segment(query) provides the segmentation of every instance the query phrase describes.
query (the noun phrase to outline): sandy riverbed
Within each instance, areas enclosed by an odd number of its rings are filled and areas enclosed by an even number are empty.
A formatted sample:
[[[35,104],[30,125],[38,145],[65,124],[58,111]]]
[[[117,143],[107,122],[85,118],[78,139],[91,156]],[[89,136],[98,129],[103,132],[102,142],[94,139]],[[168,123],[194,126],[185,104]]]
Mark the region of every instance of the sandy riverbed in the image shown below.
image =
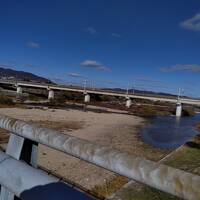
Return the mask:
[[[64,133],[68,134],[94,142],[101,144],[108,145],[114,148],[134,154],[139,156],[143,156],[149,159],[158,160],[167,154],[165,151],[159,151],[144,144],[138,137],[138,129],[145,124],[145,119],[131,115],[112,113],[104,113],[86,112],[79,110],[72,110],[70,109],[66,110],[56,109],[54,110],[50,109],[46,110],[34,109],[10,108],[0,108],[0,114],[5,115],[23,120],[35,122],[45,127],[53,128]],[[47,147],[40,145],[39,148],[39,165],[46,168],[63,177],[82,186],[87,189],[91,189],[95,186],[102,185],[105,181],[113,178],[114,174],[105,170],[79,160],[57,151],[50,149]]]

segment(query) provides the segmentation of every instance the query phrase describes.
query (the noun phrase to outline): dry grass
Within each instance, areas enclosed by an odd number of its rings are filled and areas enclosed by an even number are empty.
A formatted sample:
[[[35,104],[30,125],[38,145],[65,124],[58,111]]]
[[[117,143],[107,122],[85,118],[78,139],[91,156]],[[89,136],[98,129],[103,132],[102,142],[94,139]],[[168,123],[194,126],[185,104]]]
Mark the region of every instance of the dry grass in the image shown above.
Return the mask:
[[[19,108],[26,109],[26,106],[22,104],[18,103],[12,105],[0,104],[0,108]]]
[[[66,130],[68,131],[77,130],[83,128],[84,123],[83,122],[71,121],[59,122],[49,121],[45,121],[39,120],[41,121],[30,121],[30,122],[39,124],[39,126],[41,126],[45,128],[47,128],[54,129],[54,130],[62,132]]]
[[[141,106],[136,106],[131,109],[130,112],[135,115],[143,117],[147,117],[160,116],[167,116],[172,114],[172,110],[168,108],[159,108],[155,106],[151,105],[143,105]]]
[[[7,96],[0,94],[0,104],[3,105],[14,105],[15,103],[14,104],[13,99]]]
[[[183,111],[183,116],[195,116],[196,114],[193,108],[184,108]]]
[[[200,175],[200,136],[198,135],[191,140],[193,141],[188,142],[178,151],[166,160],[165,163],[166,164],[175,168],[181,169],[195,174]]]
[[[128,182],[128,179],[122,176],[117,175],[112,178],[113,179],[107,180],[105,178],[104,184],[100,185],[98,185],[94,187],[91,189],[91,193],[95,194],[95,196],[102,197],[107,197],[119,190],[120,188]]]
[[[179,198],[166,193],[160,191],[147,186],[143,185],[140,184],[135,182],[136,183],[132,184],[131,188],[127,188],[120,196],[120,199],[127,200],[182,200]],[[118,200],[119,198],[115,198],[112,200]]]
[[[4,144],[8,142],[9,136],[9,135],[5,130],[1,129],[0,130],[0,144]]]

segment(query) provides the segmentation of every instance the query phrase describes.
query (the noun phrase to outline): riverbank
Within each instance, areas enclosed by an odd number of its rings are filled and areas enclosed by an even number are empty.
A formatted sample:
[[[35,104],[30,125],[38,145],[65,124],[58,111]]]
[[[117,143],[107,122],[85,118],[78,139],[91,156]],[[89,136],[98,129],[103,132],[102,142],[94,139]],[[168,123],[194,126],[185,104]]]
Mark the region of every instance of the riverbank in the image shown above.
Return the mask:
[[[166,156],[170,152],[154,148],[149,145],[142,142],[140,138],[139,132],[145,125],[147,121],[143,118],[123,113],[117,113],[118,111],[114,110],[110,110],[103,112],[96,112],[80,110],[67,108],[67,110],[57,109],[49,109],[33,108],[34,107],[28,109],[22,108],[0,108],[0,114],[9,116],[29,122],[34,122],[41,126],[54,129],[58,131],[91,141],[100,144],[107,145],[113,148],[152,160],[157,161]],[[39,145],[39,165],[44,168],[53,173],[60,176],[76,185],[79,185],[85,189],[91,191],[100,196],[109,196],[123,186],[129,180],[110,172],[74,158],[62,153],[48,148],[42,145]]]
[[[200,175],[200,135],[197,135],[194,137],[189,141],[185,144],[180,147],[175,151],[174,151],[168,156],[161,160],[160,163],[162,163],[175,168],[199,175]],[[160,191],[144,185],[133,181],[131,181],[123,187],[113,196],[111,196],[110,200],[147,200],[145,199],[152,200],[182,200],[179,198]],[[194,124],[200,132],[200,123],[196,124]]]

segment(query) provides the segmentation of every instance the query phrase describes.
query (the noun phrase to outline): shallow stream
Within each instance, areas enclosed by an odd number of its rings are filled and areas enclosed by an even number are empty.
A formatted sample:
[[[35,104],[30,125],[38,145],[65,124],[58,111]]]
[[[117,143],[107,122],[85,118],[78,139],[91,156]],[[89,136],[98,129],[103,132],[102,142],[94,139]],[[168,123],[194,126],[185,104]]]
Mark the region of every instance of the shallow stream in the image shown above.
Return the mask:
[[[177,118],[174,116],[160,117],[156,117],[151,119],[151,123],[145,128],[141,131],[141,136],[144,142],[149,144],[155,147],[165,149],[175,149],[184,144],[188,141],[192,139],[195,135],[199,134],[199,133],[196,128],[196,124],[200,122],[200,114],[195,115],[197,116],[191,117],[185,117]]]

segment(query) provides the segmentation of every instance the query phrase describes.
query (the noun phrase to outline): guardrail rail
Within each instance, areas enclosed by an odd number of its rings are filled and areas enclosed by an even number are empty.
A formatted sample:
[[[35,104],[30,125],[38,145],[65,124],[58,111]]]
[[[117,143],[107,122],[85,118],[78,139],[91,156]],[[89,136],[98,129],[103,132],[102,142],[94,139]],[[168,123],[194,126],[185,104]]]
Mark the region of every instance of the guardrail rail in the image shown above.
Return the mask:
[[[105,146],[97,144],[49,129],[39,127],[39,126],[5,116],[0,115],[0,128],[7,130],[11,133],[6,153],[0,152],[0,175],[1,195],[1,200],[11,200],[15,196],[21,199],[27,200],[36,199],[45,199],[43,194],[47,195],[47,199],[67,199],[65,195],[69,195],[69,188],[65,183],[61,182],[56,178],[48,175],[43,171],[37,169],[37,145],[42,144],[98,166],[126,177],[133,180],[143,183],[157,189],[188,200],[200,200],[200,176],[196,175],[158,163],[139,157]],[[91,199],[92,198],[78,191],[77,190],[77,200]]]

